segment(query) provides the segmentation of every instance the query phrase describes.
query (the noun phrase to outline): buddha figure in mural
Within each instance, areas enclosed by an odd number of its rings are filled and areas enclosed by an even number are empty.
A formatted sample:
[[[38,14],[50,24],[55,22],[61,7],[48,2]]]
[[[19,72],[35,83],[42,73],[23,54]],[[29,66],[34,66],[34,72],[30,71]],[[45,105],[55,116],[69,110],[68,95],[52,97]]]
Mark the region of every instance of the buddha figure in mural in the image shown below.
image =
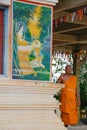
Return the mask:
[[[18,54],[18,58],[20,67],[20,71],[23,75],[34,74],[34,76],[36,76],[36,72],[35,71],[32,67],[29,60],[29,55],[31,54],[33,47],[32,45],[29,45],[28,41],[25,40],[23,34],[23,29],[24,29],[23,25],[20,25],[19,30],[17,33],[17,40]]]

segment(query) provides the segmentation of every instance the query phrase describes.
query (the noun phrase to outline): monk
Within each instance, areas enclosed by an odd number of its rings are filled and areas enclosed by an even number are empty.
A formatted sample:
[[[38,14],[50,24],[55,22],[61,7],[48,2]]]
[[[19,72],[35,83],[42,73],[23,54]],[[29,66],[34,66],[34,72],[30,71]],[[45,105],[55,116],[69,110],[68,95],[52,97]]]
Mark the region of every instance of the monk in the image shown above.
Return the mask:
[[[60,98],[61,106],[60,105],[61,115],[62,120],[64,123],[65,127],[68,127],[68,125],[74,125],[78,123],[78,107],[80,104],[80,98],[76,85],[76,76],[71,75],[72,69],[71,65],[67,65],[65,69],[66,74],[65,72],[65,74],[61,74],[61,75],[58,80],[58,84],[59,83],[65,84],[65,87],[61,90],[61,94]]]

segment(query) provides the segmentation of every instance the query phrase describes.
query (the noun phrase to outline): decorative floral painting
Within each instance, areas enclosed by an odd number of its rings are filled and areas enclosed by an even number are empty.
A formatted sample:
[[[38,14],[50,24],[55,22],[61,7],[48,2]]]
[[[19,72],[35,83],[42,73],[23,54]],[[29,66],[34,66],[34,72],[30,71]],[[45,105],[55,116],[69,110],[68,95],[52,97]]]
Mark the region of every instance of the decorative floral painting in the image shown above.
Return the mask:
[[[13,46],[12,66],[12,78],[14,79],[31,80],[50,81],[50,59],[51,54],[50,50],[52,38],[52,8],[48,6],[45,6],[36,4],[20,2],[14,1],[13,4]]]

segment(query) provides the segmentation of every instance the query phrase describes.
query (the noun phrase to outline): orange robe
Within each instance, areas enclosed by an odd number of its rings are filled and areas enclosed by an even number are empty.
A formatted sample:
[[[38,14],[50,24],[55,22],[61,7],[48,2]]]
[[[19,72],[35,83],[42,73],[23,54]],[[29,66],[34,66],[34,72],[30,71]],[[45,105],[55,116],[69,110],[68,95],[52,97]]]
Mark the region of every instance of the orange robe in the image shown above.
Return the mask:
[[[61,116],[62,120],[63,121],[65,125],[70,125],[68,124],[73,125],[78,123],[78,110],[77,105],[76,90],[76,76],[71,76],[65,83],[65,88],[62,89],[61,94],[60,100],[61,104],[60,108],[61,112]]]

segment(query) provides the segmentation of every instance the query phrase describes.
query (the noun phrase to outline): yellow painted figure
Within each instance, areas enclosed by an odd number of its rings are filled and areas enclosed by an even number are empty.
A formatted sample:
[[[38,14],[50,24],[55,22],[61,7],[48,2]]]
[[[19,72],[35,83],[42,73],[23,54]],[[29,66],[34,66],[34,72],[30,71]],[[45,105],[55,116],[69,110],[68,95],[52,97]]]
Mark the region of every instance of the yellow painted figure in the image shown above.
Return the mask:
[[[36,73],[32,67],[29,61],[29,55],[31,54],[33,47],[32,45],[28,45],[30,44],[24,39],[23,34],[23,27],[21,24],[19,30],[17,33],[17,38],[18,52],[18,56],[20,68],[20,73],[24,74],[22,75],[30,74],[34,74],[36,77]]]
[[[33,67],[40,67],[45,68],[43,64],[42,63],[43,56],[41,54],[41,44],[39,40],[34,40],[32,44],[35,58],[31,63]]]

